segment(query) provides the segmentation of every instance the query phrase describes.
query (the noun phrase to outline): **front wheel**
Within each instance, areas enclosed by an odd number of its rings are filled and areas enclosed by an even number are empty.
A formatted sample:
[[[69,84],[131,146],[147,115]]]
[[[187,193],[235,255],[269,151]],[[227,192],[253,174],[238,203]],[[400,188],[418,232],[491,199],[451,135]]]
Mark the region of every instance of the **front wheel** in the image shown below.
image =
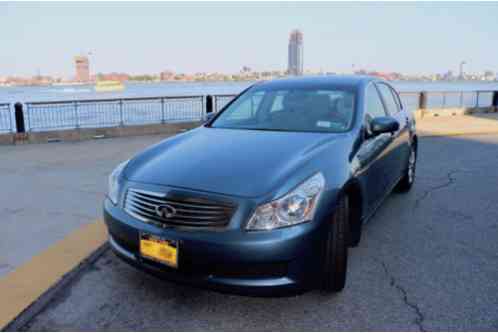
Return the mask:
[[[349,231],[349,201],[347,196],[343,196],[339,200],[338,204],[330,221],[325,248],[324,265],[324,273],[322,279],[322,290],[326,292],[339,292],[344,288],[346,279],[348,253]]]
[[[397,185],[396,190],[399,192],[408,192],[412,188],[415,178],[416,165],[417,157],[417,152],[415,146],[411,145],[409,158],[408,161],[405,173]]]

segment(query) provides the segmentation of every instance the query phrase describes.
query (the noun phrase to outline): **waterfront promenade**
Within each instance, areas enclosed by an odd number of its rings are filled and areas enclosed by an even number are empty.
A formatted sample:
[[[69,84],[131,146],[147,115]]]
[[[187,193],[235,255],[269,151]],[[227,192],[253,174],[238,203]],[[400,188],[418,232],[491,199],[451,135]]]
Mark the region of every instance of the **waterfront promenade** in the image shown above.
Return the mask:
[[[4,296],[0,302],[0,326],[6,325],[32,302],[43,305],[20,316],[16,324],[32,330],[200,330],[299,330],[362,330],[481,330],[498,329],[498,317],[495,310],[498,299],[498,246],[498,212],[496,204],[498,175],[498,116],[494,113],[447,117],[427,117],[417,122],[421,138],[417,181],[413,192],[405,195],[393,194],[367,227],[360,247],[352,251],[348,286],[341,295],[325,296],[315,292],[288,299],[262,299],[223,295],[159,281],[122,264],[104,247],[95,259],[76,269],[75,274],[62,278],[104,242],[106,237],[101,221],[101,203],[107,187],[107,176],[114,166],[146,147],[162,139],[165,135],[143,136],[61,143],[0,146],[0,180],[3,189],[0,194],[3,240],[0,244],[0,290]],[[34,302],[58,281],[60,286],[41,302]]]

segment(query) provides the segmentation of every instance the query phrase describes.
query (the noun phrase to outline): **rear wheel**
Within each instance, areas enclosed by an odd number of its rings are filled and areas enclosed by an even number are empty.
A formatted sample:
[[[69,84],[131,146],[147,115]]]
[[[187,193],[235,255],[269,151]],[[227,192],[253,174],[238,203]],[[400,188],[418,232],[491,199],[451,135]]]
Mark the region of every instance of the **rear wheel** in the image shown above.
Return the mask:
[[[348,253],[349,235],[349,201],[347,196],[343,196],[339,200],[338,204],[332,217],[329,226],[326,245],[325,249],[324,272],[322,279],[322,290],[328,292],[336,292],[340,291],[344,288],[346,279]]]
[[[408,161],[405,173],[403,177],[399,182],[396,187],[397,192],[407,192],[412,188],[415,178],[416,164],[417,156],[417,152],[415,147],[416,146],[412,144]]]

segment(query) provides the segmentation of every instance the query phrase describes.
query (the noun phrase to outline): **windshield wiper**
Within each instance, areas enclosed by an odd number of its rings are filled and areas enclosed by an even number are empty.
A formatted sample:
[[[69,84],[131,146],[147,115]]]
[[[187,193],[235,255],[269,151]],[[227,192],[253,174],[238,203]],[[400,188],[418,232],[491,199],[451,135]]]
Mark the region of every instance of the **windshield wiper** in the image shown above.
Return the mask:
[[[265,128],[239,128],[242,129],[250,130],[265,131],[270,131],[287,132],[292,132],[292,130],[281,129]]]
[[[308,131],[291,130],[287,129],[269,128],[253,128],[235,127],[211,127],[214,128],[233,129],[238,130],[246,130],[263,131],[267,131],[286,132],[306,132]]]

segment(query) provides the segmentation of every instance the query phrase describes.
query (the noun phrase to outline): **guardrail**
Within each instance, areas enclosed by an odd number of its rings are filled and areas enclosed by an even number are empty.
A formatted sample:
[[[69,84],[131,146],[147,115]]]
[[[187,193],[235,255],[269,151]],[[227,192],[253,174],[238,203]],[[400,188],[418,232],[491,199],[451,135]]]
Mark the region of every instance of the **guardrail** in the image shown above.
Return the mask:
[[[204,96],[182,96],[180,97],[123,98],[119,99],[91,100],[44,102],[34,102],[26,103],[26,125],[27,131],[37,131],[86,128],[113,127],[122,126],[193,121],[199,121],[205,117]]]
[[[9,133],[14,131],[12,117],[11,109],[10,108],[10,104],[6,103],[2,104],[0,104],[0,133]]]

